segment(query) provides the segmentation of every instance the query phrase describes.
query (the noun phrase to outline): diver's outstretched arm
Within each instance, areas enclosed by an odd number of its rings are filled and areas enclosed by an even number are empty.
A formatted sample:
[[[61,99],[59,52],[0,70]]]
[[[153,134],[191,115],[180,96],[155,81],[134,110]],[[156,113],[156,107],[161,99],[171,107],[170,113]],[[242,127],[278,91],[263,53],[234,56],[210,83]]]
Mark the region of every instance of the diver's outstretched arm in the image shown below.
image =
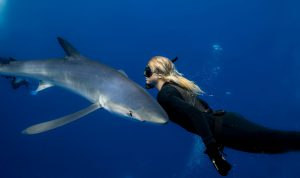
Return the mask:
[[[163,87],[163,88],[159,93],[157,99],[163,108],[169,113],[175,114],[181,116],[176,118],[177,120],[172,121],[179,123],[185,123],[187,119],[191,123],[193,128],[190,128],[190,126],[183,126],[186,124],[180,124],[188,130],[195,130],[195,133],[199,135],[202,139],[206,147],[205,153],[207,154],[220,175],[225,176],[230,172],[231,166],[223,157],[218,144],[217,144],[207,121],[208,113],[204,113],[199,110],[193,106],[183,100],[179,92],[173,87],[168,85]]]

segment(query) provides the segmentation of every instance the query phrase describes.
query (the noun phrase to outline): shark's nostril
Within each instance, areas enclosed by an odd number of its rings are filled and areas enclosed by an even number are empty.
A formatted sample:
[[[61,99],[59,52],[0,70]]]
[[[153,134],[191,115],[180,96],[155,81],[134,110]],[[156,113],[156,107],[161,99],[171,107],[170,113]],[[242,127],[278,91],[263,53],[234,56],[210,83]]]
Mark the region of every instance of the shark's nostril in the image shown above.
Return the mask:
[[[132,111],[129,111],[128,116],[133,117],[133,115]]]

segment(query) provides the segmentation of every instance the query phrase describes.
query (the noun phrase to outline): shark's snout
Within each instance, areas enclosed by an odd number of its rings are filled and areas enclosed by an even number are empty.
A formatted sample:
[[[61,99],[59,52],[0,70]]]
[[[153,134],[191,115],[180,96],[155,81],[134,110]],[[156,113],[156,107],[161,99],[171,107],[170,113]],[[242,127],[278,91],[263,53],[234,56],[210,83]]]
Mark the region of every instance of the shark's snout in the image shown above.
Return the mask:
[[[168,119],[166,118],[153,117],[151,120],[152,120],[152,122],[160,124],[164,124],[168,122]]]
[[[137,119],[143,121],[154,123],[160,124],[164,124],[168,122],[168,118],[167,114],[163,111],[159,112],[155,111],[154,112],[146,111],[142,111],[138,113],[137,114]]]

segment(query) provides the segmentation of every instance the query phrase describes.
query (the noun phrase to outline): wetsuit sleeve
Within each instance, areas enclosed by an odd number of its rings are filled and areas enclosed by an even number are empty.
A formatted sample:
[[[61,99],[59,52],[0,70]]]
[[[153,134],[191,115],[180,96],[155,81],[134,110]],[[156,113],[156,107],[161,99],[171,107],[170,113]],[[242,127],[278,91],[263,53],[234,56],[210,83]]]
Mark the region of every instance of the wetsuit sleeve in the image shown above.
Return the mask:
[[[215,140],[207,122],[206,114],[202,112],[188,103],[184,101],[181,95],[177,90],[177,89],[171,86],[167,85],[162,88],[158,94],[157,99],[160,105],[165,109],[168,114],[169,115],[173,115],[184,116],[187,118],[182,118],[174,117],[169,118],[177,123],[181,122],[175,119],[186,119],[190,122],[191,122],[194,128],[197,133],[202,139],[205,144],[206,145],[212,142],[215,142]]]

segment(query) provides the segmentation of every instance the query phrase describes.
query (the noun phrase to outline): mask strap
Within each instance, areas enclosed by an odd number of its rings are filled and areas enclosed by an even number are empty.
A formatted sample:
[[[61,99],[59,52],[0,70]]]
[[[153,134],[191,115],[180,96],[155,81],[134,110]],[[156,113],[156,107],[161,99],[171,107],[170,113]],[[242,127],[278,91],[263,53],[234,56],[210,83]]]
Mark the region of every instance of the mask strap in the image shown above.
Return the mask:
[[[171,60],[172,62],[173,63],[177,61],[178,59],[177,55],[175,58]]]

